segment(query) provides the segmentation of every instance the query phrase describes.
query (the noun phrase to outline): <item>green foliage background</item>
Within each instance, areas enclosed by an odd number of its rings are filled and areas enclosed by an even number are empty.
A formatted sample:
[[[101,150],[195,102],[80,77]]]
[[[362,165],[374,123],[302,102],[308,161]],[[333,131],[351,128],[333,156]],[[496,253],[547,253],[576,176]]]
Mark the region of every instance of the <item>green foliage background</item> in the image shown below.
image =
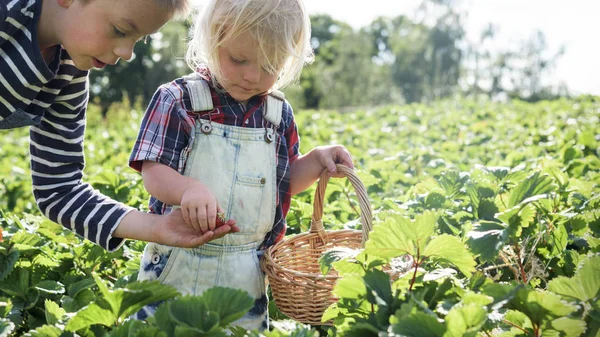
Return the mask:
[[[506,103],[460,98],[441,100],[434,103],[389,106],[341,112],[334,110],[296,110],[303,152],[321,144],[342,143],[352,152],[358,174],[366,187],[375,216],[374,229],[364,251],[349,253],[332,252],[322,260],[323,270],[335,270],[342,276],[334,291],[340,299],[324,316],[334,321],[333,327],[306,327],[288,322],[273,301],[270,305],[274,329],[266,336],[392,336],[598,336],[600,327],[600,258],[600,98],[584,96],[577,98],[532,103],[516,100]],[[0,148],[0,221],[5,239],[0,245],[0,335],[13,336],[106,336],[223,336],[228,323],[248,309],[247,295],[217,289],[200,298],[182,298],[166,302],[155,320],[144,323],[124,320],[130,314],[146,303],[175,297],[176,291],[156,283],[134,283],[144,242],[130,241],[116,253],[108,253],[40,216],[32,197],[28,165],[28,134],[26,129],[3,131]],[[145,211],[147,197],[138,174],[127,168],[127,160],[145,106],[127,100],[112,105],[104,119],[99,106],[90,105],[85,147],[86,158],[85,179],[102,192]],[[328,184],[323,220],[329,229],[360,228],[358,206],[350,183],[338,178]],[[288,216],[289,236],[309,229],[314,186],[295,197]],[[229,294],[238,307],[223,307],[218,299]],[[380,269],[388,263],[396,273],[392,280]],[[192,311],[205,318],[199,320],[185,315]]]
[[[544,33],[537,31],[525,34],[513,46],[500,48],[496,40],[500,31],[499,27],[490,24],[475,42],[467,41],[464,27],[467,13],[460,11],[455,1],[424,0],[414,15],[403,15],[377,18],[367,26],[357,28],[326,15],[311,16],[312,46],[315,52],[315,63],[306,66],[297,85],[285,88],[286,95],[295,108],[314,109],[337,109],[419,102],[428,102],[458,94],[470,96],[486,96],[492,98],[518,98],[530,101],[569,96],[568,88],[548,84],[547,79],[552,76],[555,64],[564,52],[564,48],[549,50]],[[134,49],[135,57],[128,62],[122,62],[119,66],[91,72],[92,100],[106,113],[113,102],[121,102],[125,96],[135,100],[139,97],[147,103],[158,86],[190,72],[185,60],[185,49],[193,16],[186,21],[171,21],[156,34],[148,37],[146,43],[139,42]]]

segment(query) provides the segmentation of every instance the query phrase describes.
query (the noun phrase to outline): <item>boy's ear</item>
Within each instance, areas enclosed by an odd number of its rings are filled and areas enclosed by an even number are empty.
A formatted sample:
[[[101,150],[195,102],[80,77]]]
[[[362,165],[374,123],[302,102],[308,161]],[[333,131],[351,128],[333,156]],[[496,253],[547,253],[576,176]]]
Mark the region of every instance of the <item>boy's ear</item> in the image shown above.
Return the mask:
[[[59,6],[63,7],[64,8],[68,8],[72,4],[74,0],[56,0]]]

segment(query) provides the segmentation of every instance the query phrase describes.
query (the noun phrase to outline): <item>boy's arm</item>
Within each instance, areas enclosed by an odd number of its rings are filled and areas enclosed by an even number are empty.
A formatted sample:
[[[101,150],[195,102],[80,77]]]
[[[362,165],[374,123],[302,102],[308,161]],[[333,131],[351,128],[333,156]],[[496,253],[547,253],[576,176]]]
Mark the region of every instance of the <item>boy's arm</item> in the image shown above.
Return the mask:
[[[45,216],[108,250],[115,250],[123,243],[123,239],[113,237],[113,232],[125,216],[132,208],[101,195],[88,184],[82,182],[84,163],[84,139],[86,106],[88,102],[88,89],[87,72],[78,71],[75,75],[70,84],[62,89],[55,102],[46,111],[39,125],[30,127],[30,147],[33,190],[36,201],[40,209]]]
[[[61,90],[61,96],[48,109],[40,124],[30,128],[30,143],[32,179],[35,199],[42,213],[52,220],[110,251],[117,250],[126,238],[141,240],[182,247],[195,247],[226,234],[232,227],[223,226],[213,232],[201,233],[186,225],[180,211],[175,211],[166,216],[144,213],[113,200],[97,192],[88,184],[82,182],[84,163],[84,148],[85,112],[88,99],[87,80],[87,72],[82,72],[72,80],[71,85]]]

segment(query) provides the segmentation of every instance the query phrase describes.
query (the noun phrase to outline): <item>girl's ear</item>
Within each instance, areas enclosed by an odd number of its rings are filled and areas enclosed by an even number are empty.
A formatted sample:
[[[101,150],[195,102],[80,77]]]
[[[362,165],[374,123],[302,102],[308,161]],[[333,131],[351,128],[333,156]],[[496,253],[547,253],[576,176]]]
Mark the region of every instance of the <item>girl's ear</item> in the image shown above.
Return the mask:
[[[59,6],[63,7],[64,8],[68,8],[72,4],[74,0],[56,0]]]

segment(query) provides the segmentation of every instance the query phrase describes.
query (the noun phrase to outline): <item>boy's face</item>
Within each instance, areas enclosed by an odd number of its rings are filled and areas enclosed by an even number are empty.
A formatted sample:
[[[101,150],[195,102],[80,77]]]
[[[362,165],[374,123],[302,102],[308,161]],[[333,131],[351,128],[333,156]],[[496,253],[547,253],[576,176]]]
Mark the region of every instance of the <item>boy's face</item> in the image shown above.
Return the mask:
[[[270,74],[259,66],[259,62],[256,58],[257,43],[250,33],[246,33],[234,38],[228,40],[219,47],[219,62],[222,74],[225,78],[224,81],[220,81],[226,91],[235,99],[241,102],[246,101],[253,96],[265,93],[272,88],[278,78],[278,74]]]
[[[172,13],[160,8],[154,0],[91,0],[85,4],[79,0],[57,0],[66,12],[63,20],[57,23],[60,27],[61,43],[72,59],[76,67],[82,70],[88,70],[92,68],[103,68],[106,64],[113,65],[121,58],[128,60],[132,57],[133,47],[138,40],[157,31],[172,17]]]

